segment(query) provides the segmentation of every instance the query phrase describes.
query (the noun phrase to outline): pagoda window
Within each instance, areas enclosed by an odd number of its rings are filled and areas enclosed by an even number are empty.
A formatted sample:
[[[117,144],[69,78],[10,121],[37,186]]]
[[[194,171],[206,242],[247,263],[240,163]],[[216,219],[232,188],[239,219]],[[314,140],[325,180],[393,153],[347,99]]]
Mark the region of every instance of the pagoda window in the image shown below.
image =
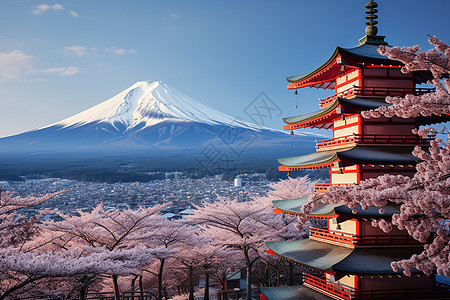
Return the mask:
[[[336,231],[337,231],[348,234],[357,235],[359,234],[359,223],[357,220],[353,219],[347,220],[342,222],[338,222],[337,218],[331,218],[329,221],[329,230]]]
[[[327,281],[333,284],[349,289],[353,289],[357,286],[354,285],[356,284],[355,275],[347,275],[343,277],[338,280],[335,280],[335,276],[329,273],[325,273],[325,277]]]
[[[359,183],[360,171],[358,166],[356,165],[351,165],[353,166],[341,167],[331,167],[330,174],[330,181],[332,185],[343,185],[350,184]]]
[[[343,114],[340,118],[333,121],[333,138],[338,138],[347,136],[355,134],[359,134],[362,127],[361,122],[361,116],[357,114],[353,114],[355,115],[350,115],[344,116]]]
[[[336,84],[335,89],[336,87],[336,93],[340,93],[349,89],[353,88],[353,86],[360,86],[362,85],[361,74],[360,70],[356,68],[356,70],[350,72],[344,75],[337,78],[336,80]]]

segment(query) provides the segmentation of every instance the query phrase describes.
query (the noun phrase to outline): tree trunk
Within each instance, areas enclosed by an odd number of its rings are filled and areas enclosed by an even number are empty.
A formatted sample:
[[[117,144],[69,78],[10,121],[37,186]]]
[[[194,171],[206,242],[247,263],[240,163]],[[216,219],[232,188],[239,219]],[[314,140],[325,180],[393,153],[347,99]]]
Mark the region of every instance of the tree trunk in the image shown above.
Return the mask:
[[[288,286],[292,286],[293,284],[293,263],[290,261],[288,261],[288,279],[287,284]]]
[[[247,247],[242,248],[246,263],[247,270],[246,268],[246,272],[247,278],[246,283],[246,287],[247,291],[246,296],[246,300],[252,300],[251,286],[252,284],[252,269],[252,263],[249,256],[248,249]]]
[[[277,286],[280,286],[280,277],[279,268],[278,266],[276,270],[277,282]]]
[[[139,277],[139,290],[141,293],[142,295],[143,289],[143,277],[141,274]]]
[[[193,274],[193,266],[189,266],[189,300],[194,300],[194,291]]]
[[[208,271],[205,271],[205,281],[204,296],[204,300],[209,300],[209,275]]]
[[[267,261],[265,261],[265,267],[264,274],[265,280],[264,279],[265,283],[264,281],[265,286],[270,286],[270,274],[269,265]]]
[[[247,265],[246,275],[247,273],[247,282],[246,286],[247,290],[246,300],[252,300],[251,290],[252,280],[251,265],[249,262]]]
[[[2,294],[0,296],[0,300],[7,299],[8,296],[12,293],[37,280],[42,278],[37,278],[31,279],[33,278],[28,278],[28,279],[17,285],[8,290],[7,290]]]
[[[114,299],[116,300],[120,300],[120,293],[118,283],[118,275],[112,275],[113,284],[114,292]]]
[[[81,300],[85,300],[87,296],[88,291],[88,287],[90,279],[88,276],[82,276],[84,277],[80,280],[81,282],[81,286],[79,292],[79,299]]]
[[[160,260],[160,267],[158,275],[158,300],[162,300],[163,299],[162,292],[162,281],[164,265],[165,259],[163,258],[161,259]]]

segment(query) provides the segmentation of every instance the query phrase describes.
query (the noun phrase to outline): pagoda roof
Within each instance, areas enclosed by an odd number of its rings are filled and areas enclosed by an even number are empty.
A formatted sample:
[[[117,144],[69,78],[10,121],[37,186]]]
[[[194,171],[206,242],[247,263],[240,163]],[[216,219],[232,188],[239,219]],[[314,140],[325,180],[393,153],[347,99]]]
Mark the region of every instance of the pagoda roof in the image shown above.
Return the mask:
[[[382,208],[386,211],[382,214],[379,213],[379,207],[370,206],[364,211],[360,205],[356,206],[357,213],[353,215],[353,209],[352,209],[341,203],[325,203],[327,204],[322,204],[312,210],[309,215],[311,217],[331,217],[337,215],[349,215],[365,217],[390,217],[394,214],[399,213],[399,208],[396,206],[389,205]],[[272,201],[273,205],[280,210],[285,213],[292,214],[300,214],[301,208],[308,200],[308,197],[302,197],[302,198],[282,200],[278,200]]]
[[[348,71],[348,68],[355,68],[373,66],[399,67],[403,65],[401,62],[389,59],[387,56],[380,55],[377,50],[380,45],[379,43],[365,43],[353,48],[348,48],[336,47],[336,48],[330,58],[320,66],[311,72],[287,77],[286,78],[289,83],[288,86],[289,89],[295,89],[305,87],[313,87],[327,89],[334,89],[335,85],[334,79],[339,76]],[[432,76],[429,71],[414,71],[416,83],[426,83]],[[344,65],[348,67],[345,71],[340,68]]]
[[[340,70],[342,65],[358,67],[365,65],[375,65],[402,66],[401,62],[392,60],[378,53],[377,48],[378,50],[379,45],[369,44],[365,44],[352,48],[348,48],[336,47],[336,48],[330,58],[323,64],[309,73],[286,77],[287,81],[291,83],[287,87],[291,89],[305,87],[309,86],[312,87],[328,89],[333,89],[336,83],[329,84],[329,81],[332,80],[345,71]]]
[[[303,205],[308,201],[308,197],[302,197],[296,199],[276,200],[272,201],[273,205],[284,213],[293,214],[300,214],[300,211]],[[313,209],[308,216],[318,216],[323,217],[335,215],[334,208],[338,206],[342,206],[342,204],[323,204],[318,207]]]
[[[367,98],[357,97],[349,99],[337,97],[334,102],[330,105],[317,111],[301,115],[283,118],[283,120],[286,124],[283,129],[294,129],[308,127],[312,128],[317,127],[328,129],[332,127],[332,120],[342,113],[357,113],[362,111],[376,109],[377,107],[392,105],[381,101],[380,98]],[[338,111],[338,107],[342,108],[340,112]]]
[[[291,286],[269,287],[260,287],[260,291],[264,297],[268,300],[281,300],[279,299],[288,300],[326,300],[333,299],[321,293],[314,290],[303,285],[298,285],[296,286]]]
[[[331,167],[335,162],[352,163],[369,164],[373,165],[377,164],[384,165],[410,165],[415,164],[419,159],[412,154],[413,147],[405,146],[398,147],[386,146],[373,146],[358,145],[348,148],[320,151],[300,156],[277,159],[281,165],[280,170],[288,171],[292,170],[311,169]]]
[[[350,248],[310,239],[301,239],[303,240],[289,241],[266,242],[266,246],[277,255],[305,266],[324,271],[331,272],[340,271],[352,274],[396,274],[391,267],[391,262],[408,258],[413,255],[421,252],[422,247],[381,247],[359,248]],[[416,269],[412,271],[418,272]]]

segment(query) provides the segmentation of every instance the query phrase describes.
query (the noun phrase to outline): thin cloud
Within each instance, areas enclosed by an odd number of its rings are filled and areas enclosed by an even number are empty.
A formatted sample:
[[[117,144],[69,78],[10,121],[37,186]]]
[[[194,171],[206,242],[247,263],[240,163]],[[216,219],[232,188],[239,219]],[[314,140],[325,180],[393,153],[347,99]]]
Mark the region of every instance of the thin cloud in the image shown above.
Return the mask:
[[[70,76],[79,73],[79,68],[70,66],[68,67],[40,68],[37,65],[37,60],[35,57],[24,54],[20,49],[8,52],[0,52],[0,81],[17,80],[35,80],[37,76],[49,76],[53,75],[60,76]]]
[[[112,47],[110,48],[106,48],[105,51],[117,55],[133,54],[137,52],[133,49],[125,49],[116,47]]]
[[[171,12],[170,17],[171,17],[175,19],[178,19],[180,14],[179,13],[179,12],[174,13],[176,12],[172,13]]]
[[[74,17],[78,18],[79,17],[78,13],[75,12],[75,11],[71,11],[69,12],[71,16],[72,15]]]
[[[33,14],[38,15],[42,14],[50,10],[57,11],[64,10],[64,7],[60,4],[49,5],[47,4],[40,4],[36,6],[36,7],[32,12]]]
[[[69,76],[77,74],[80,70],[76,67],[57,67],[57,68],[37,69],[33,69],[28,72],[29,74],[38,75],[52,75],[65,76]]]
[[[64,47],[64,55],[69,56],[84,56],[89,54],[89,50],[85,47],[77,45],[73,45],[75,46],[68,46]]]

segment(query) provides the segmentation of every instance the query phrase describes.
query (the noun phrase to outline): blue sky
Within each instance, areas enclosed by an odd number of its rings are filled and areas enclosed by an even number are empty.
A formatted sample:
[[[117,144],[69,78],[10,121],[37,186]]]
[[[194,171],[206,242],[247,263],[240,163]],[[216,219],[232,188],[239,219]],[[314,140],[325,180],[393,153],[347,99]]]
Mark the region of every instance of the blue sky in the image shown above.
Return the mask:
[[[66,118],[103,101],[141,80],[161,80],[203,103],[230,115],[250,121],[243,110],[262,90],[281,108],[284,117],[318,109],[318,99],[331,95],[326,92],[307,89],[301,90],[298,97],[286,89],[285,76],[303,73],[313,70],[329,58],[336,46],[349,47],[357,46],[359,38],[364,35],[364,6],[368,0],[324,1],[296,0],[185,1],[166,0],[162,1],[142,0],[74,0],[68,1],[0,0],[0,137],[34,129]],[[444,0],[379,0],[379,32],[392,45],[421,45],[423,49],[428,49],[427,34],[436,35],[445,42],[450,43],[448,20],[450,1]],[[283,124],[280,118],[274,118],[265,125],[280,129]]]

